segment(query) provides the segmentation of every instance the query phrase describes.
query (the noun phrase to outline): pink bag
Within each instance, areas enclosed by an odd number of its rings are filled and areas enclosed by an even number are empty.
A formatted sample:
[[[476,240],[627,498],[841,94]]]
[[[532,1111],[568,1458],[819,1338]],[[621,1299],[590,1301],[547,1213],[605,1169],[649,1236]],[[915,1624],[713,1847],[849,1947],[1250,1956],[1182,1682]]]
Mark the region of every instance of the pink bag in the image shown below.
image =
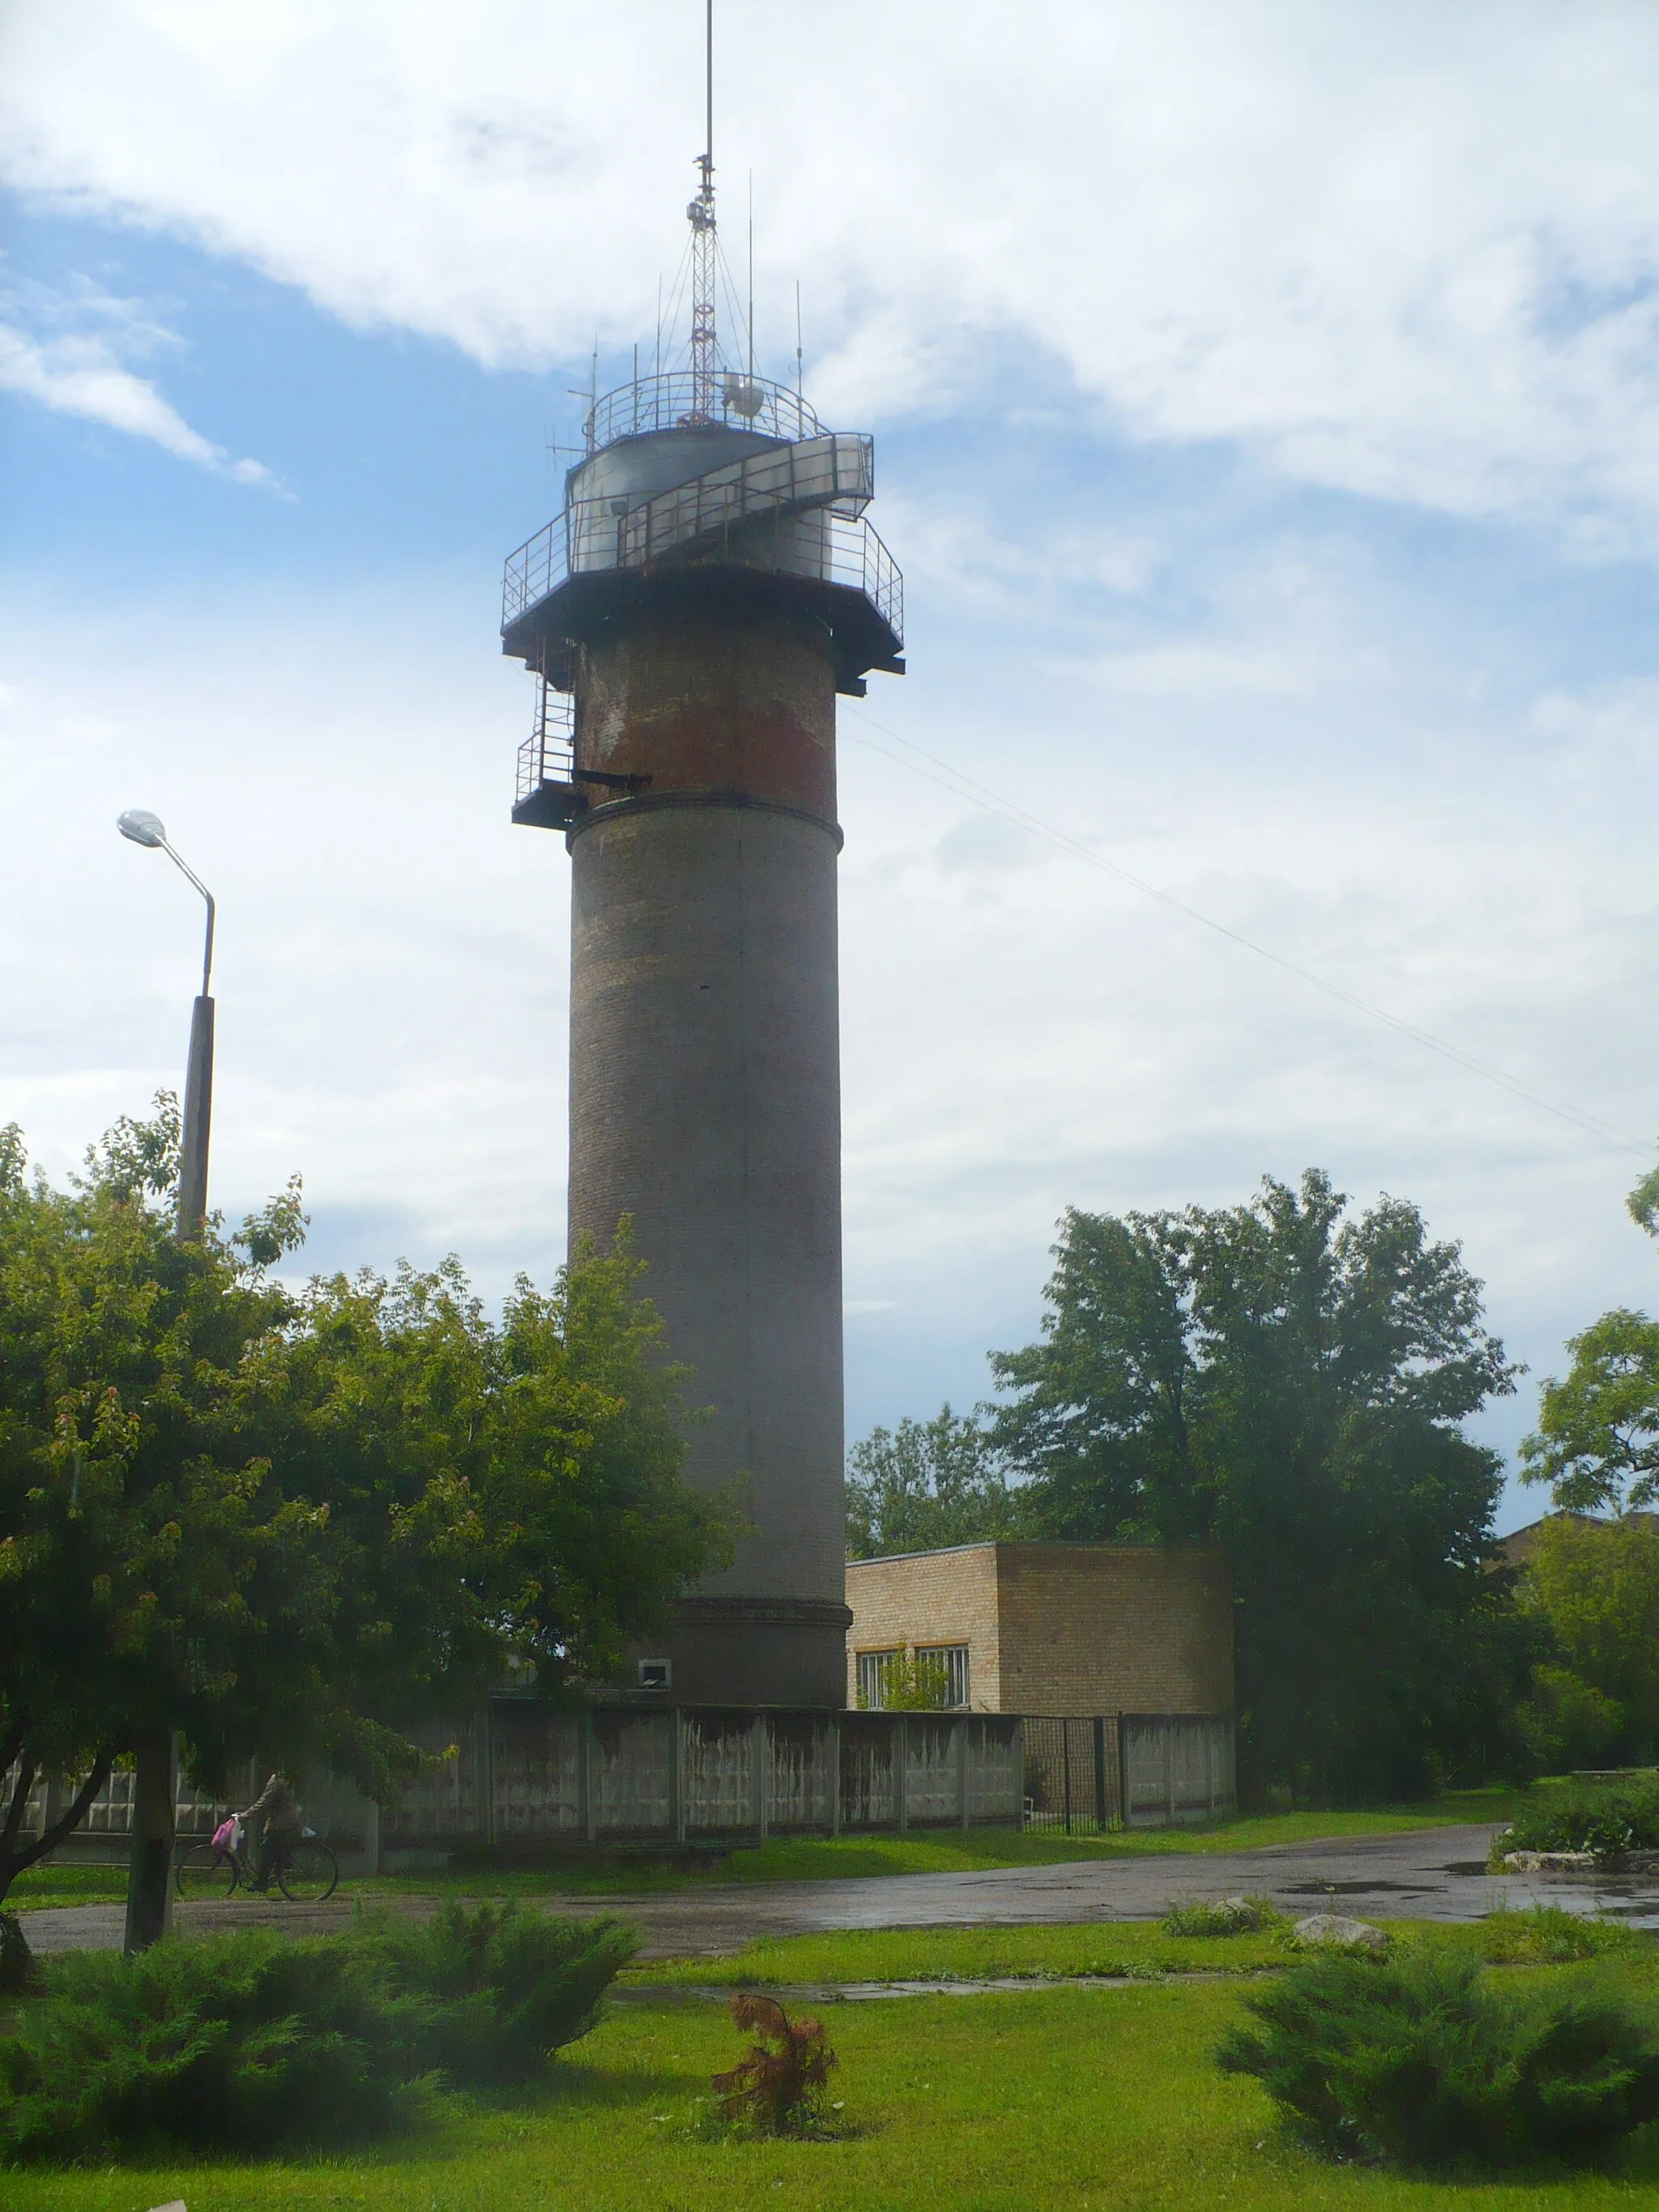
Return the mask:
[[[231,1814],[214,1832],[212,1842],[216,1847],[228,1851],[236,1850],[240,1841],[240,1821],[236,1815]]]

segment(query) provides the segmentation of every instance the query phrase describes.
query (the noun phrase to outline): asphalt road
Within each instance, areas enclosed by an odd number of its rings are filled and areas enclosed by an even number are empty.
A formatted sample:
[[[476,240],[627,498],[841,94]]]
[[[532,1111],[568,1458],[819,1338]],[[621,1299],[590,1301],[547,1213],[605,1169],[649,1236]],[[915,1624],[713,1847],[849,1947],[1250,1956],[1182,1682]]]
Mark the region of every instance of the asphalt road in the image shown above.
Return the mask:
[[[1372,1919],[1401,1917],[1456,1922],[1479,1919],[1500,1905],[1560,1904],[1575,1911],[1610,1911],[1638,1925],[1659,1926],[1659,1876],[1592,1881],[1486,1874],[1491,1826],[1462,1826],[1210,1855],[1169,1854],[961,1873],[708,1887],[649,1896],[544,1898],[538,1907],[555,1915],[624,1917],[641,1931],[642,1957],[728,1954],[756,1938],[858,1929],[1050,1924],[1157,1919],[1172,1900],[1265,1894],[1291,1915],[1334,1909]],[[282,1926],[296,1934],[338,1928],[350,1920],[349,1903],[306,1908],[253,1899],[180,1906],[179,1926],[200,1932],[259,1924]],[[123,1933],[122,1907],[94,1905],[27,1913],[26,1934],[37,1952],[118,1946]],[[396,1910],[430,1912],[432,1900],[406,1896],[387,1900]]]

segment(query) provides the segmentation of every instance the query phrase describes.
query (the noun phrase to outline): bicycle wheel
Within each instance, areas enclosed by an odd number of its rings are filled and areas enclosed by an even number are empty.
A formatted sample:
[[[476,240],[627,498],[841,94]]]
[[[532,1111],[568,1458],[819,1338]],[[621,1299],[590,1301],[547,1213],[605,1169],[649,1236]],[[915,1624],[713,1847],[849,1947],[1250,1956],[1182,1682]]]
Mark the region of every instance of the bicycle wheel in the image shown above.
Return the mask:
[[[338,1882],[338,1869],[333,1852],[325,1844],[312,1839],[298,1843],[277,1871],[276,1880],[284,1897],[292,1902],[320,1903],[331,1894]]]
[[[199,1842],[179,1851],[175,1863],[175,1888],[180,1899],[193,1899],[228,1897],[238,1886],[239,1870],[232,1855],[209,1842]]]

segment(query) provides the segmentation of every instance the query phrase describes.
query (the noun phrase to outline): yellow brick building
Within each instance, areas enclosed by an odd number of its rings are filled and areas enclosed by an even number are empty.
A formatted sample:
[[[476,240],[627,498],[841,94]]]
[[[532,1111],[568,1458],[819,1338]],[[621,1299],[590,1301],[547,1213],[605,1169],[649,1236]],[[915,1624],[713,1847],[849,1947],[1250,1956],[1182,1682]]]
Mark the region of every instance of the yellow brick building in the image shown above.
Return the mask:
[[[999,1541],[848,1563],[847,1601],[854,1619],[848,1634],[848,1705],[880,1705],[884,1661],[899,1645],[936,1656],[951,1704],[980,1711],[1059,1715],[1231,1713],[1234,1697],[1231,1595],[1224,1557],[1217,1547]]]

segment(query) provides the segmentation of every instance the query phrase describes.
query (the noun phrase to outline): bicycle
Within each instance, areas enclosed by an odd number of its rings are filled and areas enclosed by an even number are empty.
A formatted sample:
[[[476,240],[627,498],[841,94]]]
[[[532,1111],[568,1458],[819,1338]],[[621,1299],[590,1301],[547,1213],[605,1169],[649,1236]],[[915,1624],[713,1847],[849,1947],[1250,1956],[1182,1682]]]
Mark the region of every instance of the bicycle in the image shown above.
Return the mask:
[[[294,1843],[278,1847],[270,1875],[264,1885],[257,1881],[240,1844],[230,1849],[213,1841],[199,1841],[179,1850],[175,1860],[174,1879],[177,1895],[185,1899],[227,1899],[240,1888],[254,1894],[268,1894],[273,1883],[289,1902],[320,1904],[332,1895],[339,1879],[337,1862],[332,1850],[313,1831],[306,1828]]]

